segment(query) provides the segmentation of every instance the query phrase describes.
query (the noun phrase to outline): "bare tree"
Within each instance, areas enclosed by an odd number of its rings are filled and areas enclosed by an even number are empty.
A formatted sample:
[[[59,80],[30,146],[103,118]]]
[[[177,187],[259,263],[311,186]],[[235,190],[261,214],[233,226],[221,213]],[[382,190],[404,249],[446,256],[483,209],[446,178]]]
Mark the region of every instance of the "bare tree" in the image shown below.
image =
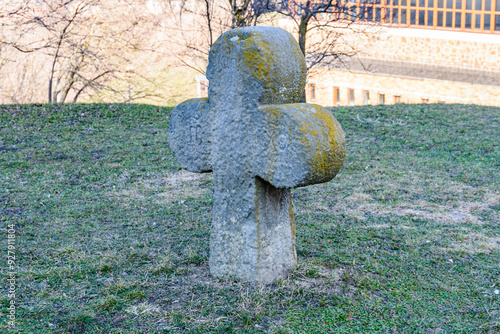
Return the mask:
[[[191,68],[200,73],[204,74],[207,64],[209,51],[212,45],[219,36],[226,31],[235,28],[260,24],[263,14],[268,13],[271,6],[271,0],[184,0],[179,2],[170,2],[173,23],[170,28],[177,36],[170,41],[174,46],[172,55],[176,57],[180,64]]]
[[[279,0],[269,9],[290,19],[295,25],[294,29],[298,36],[298,42],[301,49],[306,58],[308,69],[320,66],[324,67],[337,66],[342,63],[346,58],[356,56],[360,51],[359,46],[347,41],[345,36],[351,34],[361,34],[365,35],[374,33],[373,26],[385,21],[386,13],[386,7],[381,0],[359,0],[355,1],[337,0]]]
[[[239,27],[258,24],[274,13],[272,20],[279,18],[282,26],[283,18],[287,18],[289,24],[284,23],[286,29],[296,33],[299,45],[306,58],[308,70],[317,67],[332,67],[347,66],[348,59],[359,54],[362,49],[362,45],[353,43],[355,39],[346,37],[354,34],[367,36],[378,32],[372,28],[384,22],[388,12],[386,2],[382,0],[230,0],[199,0],[204,6],[189,6],[190,1],[186,0],[182,2],[185,6],[178,16],[185,20],[184,24],[179,24],[179,35],[183,37],[178,42],[179,46],[184,45],[186,51],[177,55],[182,63],[204,74],[209,50],[218,35],[229,29]],[[191,14],[192,21],[188,20]]]
[[[210,47],[222,33],[232,28],[251,25],[266,24],[276,25],[278,21],[272,19],[280,16],[279,24],[298,36],[299,44],[306,57],[308,68],[333,64],[358,53],[360,47],[345,42],[344,35],[354,30],[363,31],[363,25],[352,24],[361,21],[380,22],[383,15],[383,4],[362,2],[371,0],[359,0],[355,3],[336,0],[146,0],[0,0],[0,67],[0,95],[10,94],[12,102],[32,102],[31,97],[38,102],[42,99],[52,102],[79,101],[119,101],[128,102],[140,99],[151,98],[160,103],[173,100],[171,92],[176,90],[182,76],[186,76],[185,70],[186,66],[201,73],[205,73]],[[184,72],[171,74],[167,67],[183,67]],[[40,88],[47,92],[40,95]],[[182,85],[191,85],[187,81]]]
[[[259,20],[264,14],[276,11],[277,7],[275,1],[271,0],[228,0],[231,10],[232,24],[231,28],[236,28],[246,26],[256,26]]]
[[[65,102],[70,96],[74,103],[84,94],[108,89],[111,81],[124,80],[124,68],[134,60],[134,52],[142,48],[145,31],[141,30],[144,19],[137,8],[125,0],[113,0],[109,1],[97,0],[24,0],[15,2],[8,10],[4,10],[0,15],[3,45],[10,47],[21,53],[35,53],[45,59],[45,63],[50,65],[41,74],[47,74],[47,99],[48,103]]]

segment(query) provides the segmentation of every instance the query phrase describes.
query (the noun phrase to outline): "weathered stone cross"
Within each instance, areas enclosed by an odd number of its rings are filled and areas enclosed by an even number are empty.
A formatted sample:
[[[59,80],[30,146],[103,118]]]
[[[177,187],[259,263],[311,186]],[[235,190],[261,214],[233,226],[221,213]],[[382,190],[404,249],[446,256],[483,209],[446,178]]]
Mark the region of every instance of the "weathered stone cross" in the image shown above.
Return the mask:
[[[299,103],[305,86],[306,65],[301,50],[291,34],[279,28],[263,27],[244,27],[225,32],[210,49],[207,77],[210,83],[208,99],[190,99],[177,106],[172,112],[169,131],[170,145],[182,167],[192,172],[213,172],[215,188],[210,246],[210,271],[213,276],[269,284],[296,266],[295,228],[290,188],[329,181],[338,173],[345,156],[345,137],[340,125],[332,114],[319,105]]]

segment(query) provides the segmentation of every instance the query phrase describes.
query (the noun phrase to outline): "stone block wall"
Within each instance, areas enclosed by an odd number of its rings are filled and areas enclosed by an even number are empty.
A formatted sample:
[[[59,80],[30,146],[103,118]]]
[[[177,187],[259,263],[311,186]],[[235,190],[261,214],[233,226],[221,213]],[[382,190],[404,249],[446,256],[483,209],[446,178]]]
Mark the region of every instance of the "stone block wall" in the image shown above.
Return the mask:
[[[364,56],[382,59],[458,67],[500,71],[500,35],[496,34],[447,31],[409,28],[384,28],[367,40],[362,52]],[[352,38],[356,38],[353,34]]]
[[[336,41],[337,50],[348,52],[354,50],[358,51],[358,56],[379,59],[437,65],[498,71],[500,72],[500,34],[494,33],[487,33],[469,32],[409,27],[381,26],[356,23],[346,27],[339,23],[340,36]],[[278,25],[293,33],[296,38],[298,37],[296,25],[289,19],[280,19]],[[310,44],[325,37],[320,33],[310,33],[307,38]]]

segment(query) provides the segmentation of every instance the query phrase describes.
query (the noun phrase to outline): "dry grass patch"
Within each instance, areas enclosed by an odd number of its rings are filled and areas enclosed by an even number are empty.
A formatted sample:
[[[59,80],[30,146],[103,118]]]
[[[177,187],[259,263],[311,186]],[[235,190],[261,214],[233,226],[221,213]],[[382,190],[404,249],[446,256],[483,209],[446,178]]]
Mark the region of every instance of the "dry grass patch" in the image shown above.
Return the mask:
[[[488,206],[483,203],[457,202],[452,205],[440,205],[424,201],[418,201],[411,203],[407,202],[399,203],[392,205],[388,205],[377,203],[371,203],[361,204],[354,210],[345,210],[344,212],[354,217],[364,217],[362,213],[369,213],[376,216],[394,215],[410,218],[433,221],[442,224],[470,223],[480,225],[483,223],[479,216],[482,211],[489,210]]]
[[[453,183],[444,183],[439,186],[433,185],[431,190],[421,184],[425,182],[421,180],[405,190],[405,194],[391,201],[386,200],[382,195],[378,198],[366,192],[371,190],[361,187],[354,188],[350,195],[334,202],[321,198],[322,189],[316,189],[304,193],[308,200],[305,208],[297,209],[297,214],[320,213],[329,212],[336,215],[346,215],[362,221],[367,220],[367,215],[376,216],[398,215],[402,217],[433,221],[440,224],[469,223],[479,225],[483,224],[482,216],[487,213],[495,219],[500,219],[499,212],[493,208],[499,205],[500,195],[484,189]],[[442,195],[443,202],[437,203],[422,199],[413,199],[425,197],[425,193],[431,192],[435,198]],[[391,188],[389,187],[382,192],[390,194]],[[400,186],[392,191],[397,192]]]
[[[162,313],[162,312],[159,306],[146,302],[142,302],[142,303],[128,307],[125,311],[127,313],[137,316],[145,315],[158,314]]]
[[[470,254],[489,253],[496,249],[500,249],[500,237],[494,237],[488,236],[484,234],[472,231],[470,229],[462,228],[463,233],[455,235],[455,236],[452,240],[450,247],[442,247],[437,249],[443,252],[462,252]]]
[[[125,202],[124,205],[127,206],[129,201],[145,201],[143,200],[153,201],[157,204],[163,204],[182,203],[189,198],[199,198],[210,193],[209,188],[203,186],[214,178],[210,174],[192,173],[185,170],[179,170],[178,172],[172,173],[167,173],[166,177],[146,178],[140,179],[128,186],[124,185],[125,189],[111,192],[109,196],[117,198]],[[127,176],[122,176],[123,181],[128,180]]]

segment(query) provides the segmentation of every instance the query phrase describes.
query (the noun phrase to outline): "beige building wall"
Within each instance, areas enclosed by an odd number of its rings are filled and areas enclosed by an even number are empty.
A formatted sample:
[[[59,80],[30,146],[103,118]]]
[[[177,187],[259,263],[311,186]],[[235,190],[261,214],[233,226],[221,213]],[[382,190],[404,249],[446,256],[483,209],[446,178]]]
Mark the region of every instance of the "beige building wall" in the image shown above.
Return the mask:
[[[381,94],[384,98],[384,104],[405,103],[450,103],[473,104],[493,106],[500,106],[500,86],[475,85],[451,81],[407,78],[332,70],[313,70],[309,77],[306,94],[307,102],[326,106],[347,105],[363,105],[367,104],[374,105],[380,104]],[[335,89],[338,89],[340,100],[335,102]],[[369,98],[368,104],[365,101],[365,92],[368,92]],[[354,96],[354,101],[350,101],[351,93],[352,89]],[[313,100],[313,90],[315,95]]]

